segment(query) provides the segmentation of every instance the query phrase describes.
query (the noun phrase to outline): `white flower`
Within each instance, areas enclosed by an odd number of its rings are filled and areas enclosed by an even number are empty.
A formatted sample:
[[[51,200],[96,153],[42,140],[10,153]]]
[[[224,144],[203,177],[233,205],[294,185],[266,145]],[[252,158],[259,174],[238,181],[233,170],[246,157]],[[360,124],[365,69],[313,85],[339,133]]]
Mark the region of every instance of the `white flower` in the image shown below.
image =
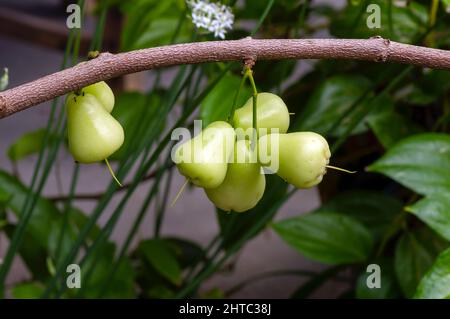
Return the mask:
[[[231,30],[234,22],[234,16],[231,10],[231,8],[225,5],[217,3],[210,3],[209,0],[186,0],[187,5],[191,10],[191,17],[192,21],[197,28],[214,34],[216,38],[224,39],[227,30]]]

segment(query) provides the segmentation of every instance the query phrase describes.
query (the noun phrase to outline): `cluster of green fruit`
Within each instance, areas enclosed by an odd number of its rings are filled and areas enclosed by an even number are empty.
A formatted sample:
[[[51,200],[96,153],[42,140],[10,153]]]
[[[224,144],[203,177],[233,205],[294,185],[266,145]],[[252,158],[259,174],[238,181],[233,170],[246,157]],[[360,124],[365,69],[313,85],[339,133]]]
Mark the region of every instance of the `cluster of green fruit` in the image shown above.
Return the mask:
[[[68,138],[69,150],[76,161],[80,163],[92,163],[105,160],[114,178],[115,178],[107,161],[107,158],[119,149],[122,145],[124,141],[124,130],[118,121],[110,114],[113,109],[115,101],[114,94],[111,89],[106,83],[102,81],[86,87],[77,92],[69,93],[66,99],[68,132]]]
[[[195,137],[182,143],[175,151],[173,160],[177,165],[179,172],[195,185],[203,187],[208,198],[219,208],[226,211],[244,212],[254,207],[262,197],[265,189],[266,182],[261,167],[269,167],[271,163],[261,160],[261,150],[268,152],[267,157],[278,161],[278,168],[275,173],[298,188],[309,188],[321,182],[326,170],[331,155],[327,141],[321,135],[311,132],[304,132],[286,133],[289,127],[290,115],[284,101],[277,95],[270,93],[258,93],[257,97],[256,110],[257,143],[251,144],[250,139],[241,139],[237,131],[247,131],[253,127],[253,98],[249,99],[244,106],[236,110],[232,120],[234,128],[226,122],[221,121],[213,122]]]

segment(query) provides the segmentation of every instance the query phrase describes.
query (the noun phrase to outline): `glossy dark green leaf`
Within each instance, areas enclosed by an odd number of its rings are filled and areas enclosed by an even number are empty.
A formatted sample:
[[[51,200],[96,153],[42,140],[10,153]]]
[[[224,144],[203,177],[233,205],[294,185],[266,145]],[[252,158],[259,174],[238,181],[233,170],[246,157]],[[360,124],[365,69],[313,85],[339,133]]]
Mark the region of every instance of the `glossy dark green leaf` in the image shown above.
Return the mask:
[[[321,206],[317,211],[330,211],[345,215],[353,218],[364,224],[373,234],[375,238],[380,238],[389,227],[396,215],[400,213],[403,207],[402,203],[394,197],[379,192],[371,191],[358,190],[356,191],[350,191],[339,194]]]
[[[38,129],[38,130],[31,132],[26,133],[14,142],[8,149],[7,154],[10,160],[15,161],[19,161],[25,157],[39,152],[45,139],[46,129]],[[55,140],[57,136],[51,135],[53,136],[49,136],[49,140]]]
[[[103,286],[106,280],[111,280],[109,276],[111,267],[115,259],[116,244],[109,242],[100,247],[98,252],[88,258],[82,268],[88,270],[95,262],[95,267],[92,272],[90,279],[86,284],[88,285],[84,290],[83,298],[97,298],[99,293]],[[134,271],[131,262],[127,257],[123,257],[121,263],[118,268],[113,279],[109,282],[107,292],[102,296],[105,298],[135,298],[134,283],[135,272]]]
[[[51,222],[59,217],[59,212],[52,202],[42,197],[40,197],[37,201],[28,229],[40,242],[46,242],[50,227]],[[8,204],[9,207],[19,219],[21,215],[21,210],[27,194],[28,190],[23,184],[14,177],[3,171],[0,171],[0,188],[3,192],[8,193],[11,198]]]
[[[288,79],[295,69],[298,60],[280,60],[278,61],[259,61],[257,70],[254,75],[259,91],[266,91],[270,92],[275,93],[280,89],[283,82]]]
[[[47,257],[55,258],[58,243],[62,225],[63,224],[62,215],[54,204],[54,203],[42,197],[39,197],[34,208],[31,218],[24,236],[24,242],[21,246],[19,252],[28,268],[35,278],[40,279],[48,278],[49,274],[46,265]],[[14,177],[5,172],[0,171],[0,193],[7,194],[8,198],[7,206],[19,219],[22,213],[22,206],[28,190],[23,184]],[[86,218],[79,210],[71,209],[69,221],[63,236],[63,243],[61,251],[62,257],[70,248],[76,237],[80,225],[77,221],[83,222],[83,215]],[[6,233],[10,238],[15,230],[15,225],[8,225],[6,228]]]
[[[380,268],[380,287],[369,287],[367,280],[371,280],[370,276],[375,274],[372,269],[365,268],[360,275],[357,280],[355,292],[356,292],[356,298],[361,299],[388,299],[397,298],[401,296],[396,280],[393,264],[392,260],[377,260],[369,264],[377,264]]]
[[[427,195],[438,193],[450,193],[450,134],[425,133],[409,137],[401,141],[389,149],[387,153],[374,163],[368,167],[369,171],[381,173],[389,177],[420,194]]]
[[[440,254],[432,266],[429,270],[421,280],[417,289],[414,295],[414,298],[423,299],[450,299],[450,248]]]
[[[180,284],[181,280],[181,268],[172,249],[164,240],[154,239],[149,239],[141,242],[137,250],[142,253],[148,263],[150,263],[160,274],[171,282],[176,285]]]
[[[130,2],[122,7],[125,15],[127,19],[121,35],[121,48],[125,51],[168,44],[172,38],[178,25],[178,21],[185,7],[185,3],[178,1],[137,0],[137,1]],[[187,42],[191,27],[186,22],[182,27],[178,40],[181,42]]]
[[[420,200],[413,205],[406,208],[406,210],[412,213],[420,219],[445,239],[450,241],[450,193],[443,193],[441,194],[437,193],[426,197]]]
[[[365,226],[356,220],[350,217],[332,212],[317,212],[280,221],[274,224],[273,228],[283,240],[307,257],[328,264],[339,264],[361,262],[367,259],[371,252],[373,247],[373,239],[371,234]]]
[[[18,299],[36,299],[40,298],[40,297],[44,291],[45,288],[43,284],[39,282],[23,282],[25,283],[20,283],[15,285],[11,290],[11,294],[13,298]]]
[[[391,147],[395,144],[402,139],[422,131],[417,125],[406,117],[396,112],[381,112],[381,113],[370,116],[368,120],[369,125],[372,130],[382,145],[387,149]]]
[[[48,254],[48,250],[46,246],[47,242],[41,242],[29,231],[25,233],[23,238],[24,244],[21,245],[19,249],[19,253],[27,268],[33,276],[34,279],[40,280],[44,280],[49,277],[49,274],[46,263]],[[7,225],[4,229],[6,235],[11,239],[16,229],[14,225]]]
[[[339,38],[369,38],[373,36],[379,36],[406,43],[412,43],[418,35],[423,34],[427,27],[428,17],[428,11],[426,7],[416,2],[412,2],[407,6],[403,7],[392,5],[392,25],[390,27],[390,18],[388,1],[380,0],[371,0],[357,5],[353,5],[349,3],[340,13],[333,16],[329,30],[335,36]],[[367,6],[374,5],[380,9],[380,27],[368,28],[368,22],[374,22],[373,9]],[[371,11],[367,12],[368,7]],[[392,34],[390,29],[392,27]]]
[[[299,130],[306,131],[313,131],[322,134],[326,134],[341,117],[352,108],[354,104],[362,98],[371,85],[371,81],[361,75],[337,75],[328,79],[314,90],[305,107],[299,115],[299,120],[291,126],[291,131],[295,131]],[[331,134],[334,136],[339,136],[344,132],[346,127],[351,121],[351,116],[344,118],[341,124]],[[360,123],[355,129],[353,133],[360,133],[367,129],[364,123]],[[368,107],[368,103],[363,101],[357,105],[362,108]]]
[[[135,133],[139,128],[137,124],[147,108],[151,111],[156,110],[160,105],[161,101],[159,97],[156,93],[152,93],[150,97],[138,92],[125,92],[116,96],[115,105],[112,114],[120,123],[126,132],[124,142],[120,149],[111,156],[110,159],[115,160],[126,158],[129,146]]]
[[[433,256],[417,238],[414,233],[406,233],[398,240],[395,251],[395,270],[397,279],[405,297],[409,298],[413,296],[419,282],[424,274],[433,263]]]
[[[239,88],[241,82],[241,78],[235,75],[227,74],[215,86],[204,99],[200,107],[200,115],[203,121],[203,125],[204,127],[213,122],[219,120],[227,120],[232,106],[234,97]],[[247,84],[240,93],[237,103],[237,108],[241,107],[248,99],[251,95],[251,90]]]
[[[196,243],[186,239],[178,238],[174,237],[164,238],[164,239],[168,245],[172,248],[181,268],[184,268],[192,266],[196,263],[204,259],[205,257],[205,253],[203,249]]]

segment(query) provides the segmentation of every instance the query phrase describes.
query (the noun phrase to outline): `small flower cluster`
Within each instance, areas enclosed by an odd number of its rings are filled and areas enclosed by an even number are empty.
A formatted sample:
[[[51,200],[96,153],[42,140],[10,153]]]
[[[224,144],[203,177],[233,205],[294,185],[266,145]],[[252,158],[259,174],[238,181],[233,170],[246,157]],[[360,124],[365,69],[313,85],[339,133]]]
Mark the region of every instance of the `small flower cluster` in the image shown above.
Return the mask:
[[[192,21],[197,28],[200,29],[209,31],[210,33],[214,33],[214,36],[219,38],[224,39],[228,28],[230,31],[234,22],[234,16],[231,10],[231,8],[225,5],[216,3],[212,3],[207,0],[186,0],[187,5],[191,10],[191,15]]]

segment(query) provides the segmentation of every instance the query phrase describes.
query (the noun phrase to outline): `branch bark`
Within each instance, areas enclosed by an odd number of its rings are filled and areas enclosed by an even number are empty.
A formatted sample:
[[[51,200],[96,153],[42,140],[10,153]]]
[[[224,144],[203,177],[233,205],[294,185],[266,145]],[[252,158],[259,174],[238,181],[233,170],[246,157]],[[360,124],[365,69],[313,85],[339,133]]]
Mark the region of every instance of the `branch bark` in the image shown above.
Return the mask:
[[[450,51],[423,47],[399,43],[378,37],[367,39],[281,39],[259,40],[248,37],[240,40],[215,41],[181,44],[151,48],[116,54],[103,53],[96,59],[81,63],[75,66],[5,91],[0,93],[0,118],[2,118],[91,84],[123,75],[140,71],[183,64],[194,64],[207,62],[285,59],[332,59],[361,60],[379,62],[393,62],[437,69],[443,69],[450,70]]]

